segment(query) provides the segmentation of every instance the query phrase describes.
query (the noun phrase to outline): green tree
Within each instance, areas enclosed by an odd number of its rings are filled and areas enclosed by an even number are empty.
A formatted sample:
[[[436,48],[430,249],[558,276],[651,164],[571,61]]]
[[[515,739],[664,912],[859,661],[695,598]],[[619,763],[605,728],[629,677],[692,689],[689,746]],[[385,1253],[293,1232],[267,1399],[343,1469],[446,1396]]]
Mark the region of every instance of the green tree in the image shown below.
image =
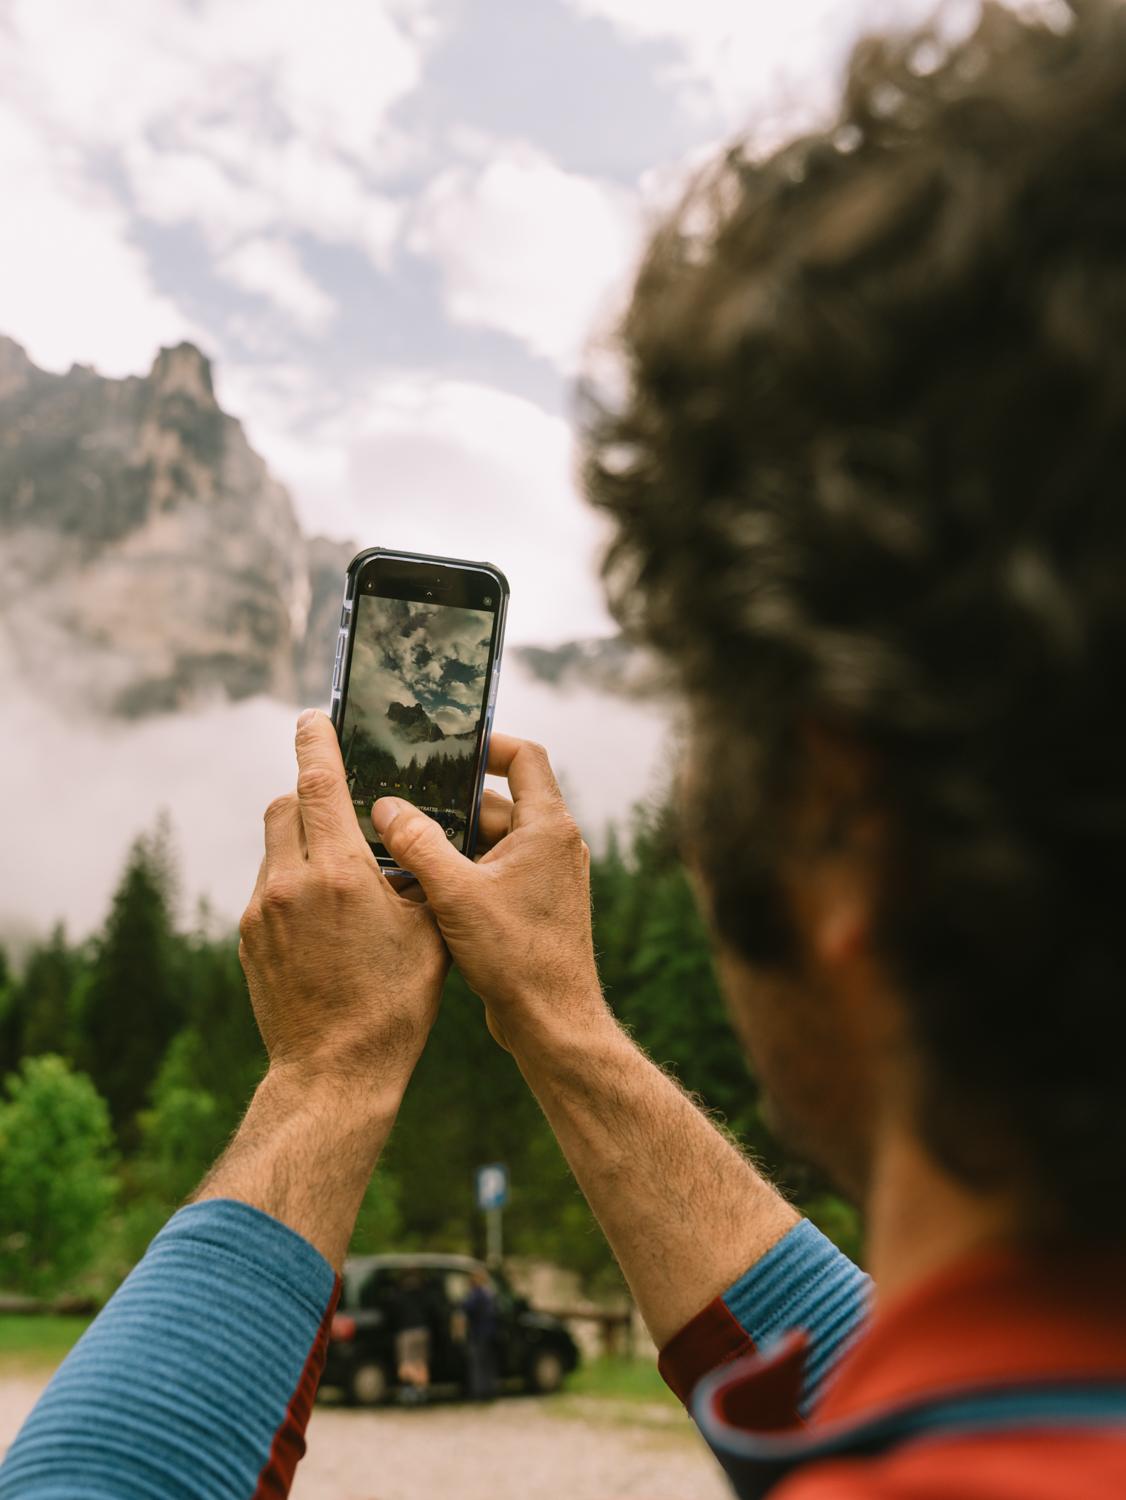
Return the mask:
[[[0,947],[0,1076],[18,1063],[22,1050],[22,1018],[17,1003],[18,989],[10,967],[6,949]]]
[[[234,1128],[265,1069],[266,1055],[258,1031],[234,940],[226,933],[211,933],[209,915],[202,910],[194,932],[181,942],[178,967],[180,1002],[186,1025],[171,1044],[177,1049],[177,1075],[182,1085],[203,1089],[213,1096],[227,1128]]]
[[[8,979],[7,1015],[0,1023],[0,1068],[9,1069],[17,1066],[22,1057],[51,1051],[75,1061],[81,1025],[79,1013],[82,951],[70,948],[62,924],[57,924],[47,940],[31,949],[21,980]]]
[[[214,1094],[198,1085],[196,1077],[194,1033],[186,1031],[180,1033],[169,1048],[151,1090],[151,1105],[138,1115],[139,1144],[133,1177],[140,1191],[168,1214],[193,1192],[224,1146],[237,1119],[222,1109]]]
[[[18,1289],[44,1295],[58,1290],[89,1265],[100,1247],[100,1233],[115,1193],[113,1137],[108,1108],[89,1078],[71,1070],[63,1058],[49,1055],[26,1059],[20,1071],[6,1077],[7,1102],[0,1104],[0,1279]]]
[[[400,1197],[397,1180],[381,1165],[371,1179],[360,1207],[350,1246],[351,1252],[357,1254],[383,1253],[394,1248],[402,1232],[402,1218],[399,1201]]]
[[[153,833],[139,837],[131,847],[103,934],[95,945],[82,1019],[84,1038],[83,1061],[109,1105],[114,1124],[123,1145],[133,1146],[137,1141],[136,1113],[143,1105],[165,1051],[183,1016],[183,975],[178,971],[179,945],[171,923],[174,880],[167,822],[161,821]]]

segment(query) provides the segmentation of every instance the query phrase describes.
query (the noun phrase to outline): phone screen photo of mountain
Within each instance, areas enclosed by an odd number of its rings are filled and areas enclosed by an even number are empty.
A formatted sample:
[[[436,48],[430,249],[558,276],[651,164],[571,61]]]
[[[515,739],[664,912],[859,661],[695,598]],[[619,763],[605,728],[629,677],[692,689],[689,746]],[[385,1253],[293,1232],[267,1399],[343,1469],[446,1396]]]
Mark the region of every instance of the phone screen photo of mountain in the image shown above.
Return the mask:
[[[415,803],[441,824],[456,848],[464,849],[472,794],[476,750],[485,698],[487,669],[494,617],[491,612],[359,595],[342,742],[351,795],[361,829],[370,841],[375,837],[370,820],[371,804],[382,795],[396,795]]]

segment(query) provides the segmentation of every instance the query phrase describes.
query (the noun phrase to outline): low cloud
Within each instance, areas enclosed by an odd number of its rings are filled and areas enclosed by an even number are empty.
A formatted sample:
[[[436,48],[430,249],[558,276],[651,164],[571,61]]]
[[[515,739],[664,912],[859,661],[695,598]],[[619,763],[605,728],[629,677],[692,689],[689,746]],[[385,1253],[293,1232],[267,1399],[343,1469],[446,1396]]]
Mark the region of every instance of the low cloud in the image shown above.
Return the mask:
[[[184,916],[204,894],[222,919],[235,923],[252,888],[262,849],[262,812],[272,798],[294,786],[293,711],[263,698],[236,704],[218,703],[196,714],[159,717],[138,723],[98,723],[66,716],[54,705],[32,699],[14,683],[3,685],[6,715],[5,775],[0,781],[0,821],[5,831],[5,856],[0,872],[0,933],[44,930],[61,917],[76,936],[101,924],[132,838],[152,826],[162,808],[170,812],[182,870]],[[667,717],[653,707],[582,690],[567,694],[535,681],[513,660],[504,671],[498,703],[497,728],[541,741],[548,747],[577,817],[597,845],[609,819],[624,818],[632,803],[660,784],[665,777]]]

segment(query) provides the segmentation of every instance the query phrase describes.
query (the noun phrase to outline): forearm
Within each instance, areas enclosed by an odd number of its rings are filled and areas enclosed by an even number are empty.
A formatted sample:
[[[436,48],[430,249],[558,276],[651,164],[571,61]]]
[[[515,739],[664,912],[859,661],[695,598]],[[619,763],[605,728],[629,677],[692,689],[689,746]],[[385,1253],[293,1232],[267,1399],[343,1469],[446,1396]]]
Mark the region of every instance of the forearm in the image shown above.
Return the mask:
[[[82,1476],[86,1494],[102,1496],[285,1494],[304,1444],[303,1433],[323,1364],[328,1322],[335,1299],[333,1270],[341,1267],[364,1190],[395,1117],[402,1089],[298,1077],[274,1067],[260,1085],[234,1139],[201,1186],[192,1205],[174,1218],[62,1368],[22,1431],[0,1479],[0,1494],[59,1494]]]
[[[397,1081],[364,1085],[330,1079],[310,1080],[288,1074],[284,1069],[272,1069],[259,1086],[235,1137],[202,1183],[193,1200],[236,1199],[264,1211],[305,1238],[339,1271],[347,1250],[363,1195],[398,1112],[404,1085]]]
[[[720,1295],[799,1221],[796,1212],[682,1090],[627,1038],[600,998],[591,998],[584,1026],[506,1035],[508,1042],[612,1248],[654,1341],[663,1344],[715,1297]]]
[[[306,1240],[243,1202],[213,1201],[189,1206],[175,1215],[54,1376],[0,1468],[0,1496],[5,1500],[53,1500],[64,1495],[93,1500],[243,1500],[250,1495],[285,1496],[304,1445],[303,1434],[321,1371],[335,1292],[333,1269]]]

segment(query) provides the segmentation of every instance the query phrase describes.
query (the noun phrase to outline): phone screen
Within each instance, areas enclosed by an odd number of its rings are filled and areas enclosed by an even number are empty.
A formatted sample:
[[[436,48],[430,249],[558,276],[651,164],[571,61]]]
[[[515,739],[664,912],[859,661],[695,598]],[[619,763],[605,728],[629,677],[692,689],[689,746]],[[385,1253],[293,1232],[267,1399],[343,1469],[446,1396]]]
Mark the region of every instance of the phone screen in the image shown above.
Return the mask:
[[[355,602],[356,616],[341,741],[347,779],[360,828],[378,856],[387,855],[370,822],[371,805],[381,796],[392,795],[410,801],[435,818],[455,847],[464,852],[476,783],[478,754],[483,732],[496,613],[490,610],[359,593]]]

